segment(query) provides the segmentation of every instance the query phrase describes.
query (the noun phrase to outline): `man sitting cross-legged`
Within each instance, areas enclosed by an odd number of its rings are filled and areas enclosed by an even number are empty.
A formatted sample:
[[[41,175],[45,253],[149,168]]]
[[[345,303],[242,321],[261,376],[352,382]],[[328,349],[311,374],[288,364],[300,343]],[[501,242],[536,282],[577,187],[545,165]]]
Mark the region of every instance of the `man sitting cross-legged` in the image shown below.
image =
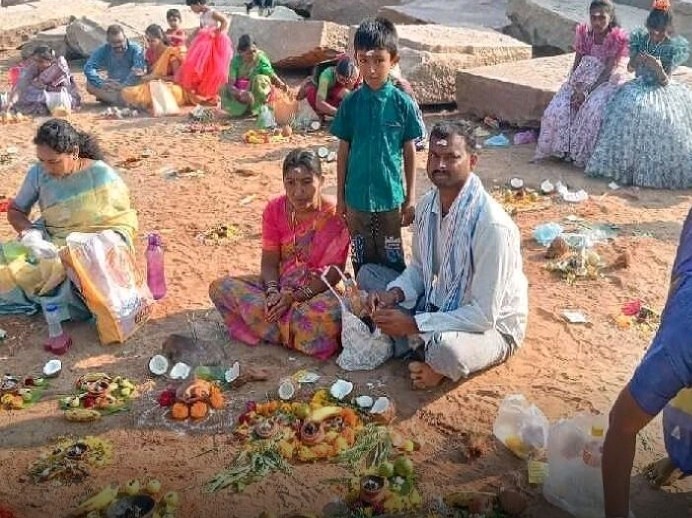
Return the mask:
[[[447,378],[456,381],[475,372],[505,361],[523,341],[528,313],[528,285],[522,269],[519,230],[506,212],[485,190],[479,178],[472,172],[477,162],[476,145],[471,125],[464,121],[437,123],[431,131],[427,173],[434,187],[418,202],[413,229],[413,256],[410,264],[402,274],[378,265],[363,265],[357,276],[358,286],[370,293],[369,302],[375,323],[382,331],[395,339],[397,357],[419,352],[421,361],[415,361],[408,365],[414,388],[429,388],[437,385]]]

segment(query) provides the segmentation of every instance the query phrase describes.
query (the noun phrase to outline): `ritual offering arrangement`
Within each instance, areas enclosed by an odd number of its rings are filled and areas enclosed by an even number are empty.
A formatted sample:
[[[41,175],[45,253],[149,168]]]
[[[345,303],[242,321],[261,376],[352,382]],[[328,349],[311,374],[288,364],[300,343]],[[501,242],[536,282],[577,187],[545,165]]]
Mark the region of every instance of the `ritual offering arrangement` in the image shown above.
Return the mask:
[[[250,130],[243,135],[243,141],[248,144],[265,144],[287,142],[291,134],[286,130],[282,130],[280,127],[272,130]]]
[[[172,387],[168,388],[161,393],[158,398],[159,406],[169,408],[168,418],[178,421],[206,419],[212,411],[223,409],[226,403],[221,389],[218,384],[200,379],[196,379],[185,383],[176,388]]]
[[[103,518],[158,517],[175,517],[180,506],[180,497],[177,492],[169,491],[162,495],[161,483],[155,479],[142,480],[132,479],[120,485],[110,484],[79,504],[80,505],[68,515],[74,517]]]
[[[8,124],[12,124],[30,121],[32,119],[26,116],[19,112],[14,113],[10,112],[3,112],[0,116],[0,124],[4,125]]]
[[[105,373],[91,373],[79,377],[75,384],[75,395],[63,397],[60,401],[60,407],[64,412],[64,416],[68,421],[79,422],[86,422],[98,420],[105,415],[128,409],[128,403],[136,394],[135,385],[128,379],[120,376],[112,377]]]
[[[76,440],[68,439],[61,440],[48,451],[40,455],[38,459],[29,466],[29,475],[34,483],[40,483],[49,481],[60,484],[80,483],[90,475],[90,468],[96,467],[100,468],[112,462],[113,448],[111,442],[92,436],[87,436]]]
[[[20,410],[28,407],[39,401],[48,384],[44,377],[30,376],[22,378],[16,377],[8,374],[0,378],[0,408],[7,410]]]

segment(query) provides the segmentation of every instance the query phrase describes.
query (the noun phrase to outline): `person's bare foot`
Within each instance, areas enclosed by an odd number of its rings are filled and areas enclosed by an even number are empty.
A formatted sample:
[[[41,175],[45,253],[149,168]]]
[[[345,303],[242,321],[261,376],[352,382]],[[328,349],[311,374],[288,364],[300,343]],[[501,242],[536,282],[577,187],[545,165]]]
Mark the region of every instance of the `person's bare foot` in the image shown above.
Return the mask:
[[[409,365],[409,370],[410,376],[414,389],[426,389],[435,387],[442,383],[444,376],[434,371],[428,364],[421,362],[411,362]]]
[[[653,487],[658,488],[671,485],[683,477],[683,472],[674,465],[668,457],[667,457],[648,465],[645,469],[643,473],[645,477]]]

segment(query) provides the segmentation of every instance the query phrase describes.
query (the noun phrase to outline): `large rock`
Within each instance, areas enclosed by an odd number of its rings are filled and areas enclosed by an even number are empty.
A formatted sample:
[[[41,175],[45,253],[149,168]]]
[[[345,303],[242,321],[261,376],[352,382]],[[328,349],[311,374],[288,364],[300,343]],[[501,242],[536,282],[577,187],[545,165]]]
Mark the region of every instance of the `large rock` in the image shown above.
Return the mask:
[[[526,60],[532,58],[532,50],[529,45],[495,31],[437,25],[399,25],[397,28],[399,36],[401,74],[411,83],[419,103],[423,105],[437,105],[454,103],[456,74],[459,70],[520,60]],[[349,51],[353,53],[352,44],[356,27],[351,27],[349,37]]]
[[[679,0],[674,3],[675,23],[676,32],[685,37],[692,43],[692,0]],[[692,56],[687,64],[692,66]]]
[[[381,7],[392,5],[397,5],[404,2],[398,0],[313,0],[313,4],[311,14],[311,19],[330,21],[342,24],[352,25],[360,23],[364,18],[375,16]]]
[[[310,17],[313,5],[313,0],[277,0],[276,3],[277,6],[283,6],[288,8],[294,11],[298,14],[304,17]]]
[[[69,59],[73,57],[67,44],[66,39],[66,26],[62,26],[56,28],[40,32],[30,39],[28,42],[21,46],[21,53],[22,59],[27,59],[38,46],[47,46],[53,49],[57,55],[63,56]]]
[[[7,7],[0,7],[0,48],[9,49],[16,48],[27,42],[32,36],[39,32],[59,27],[68,23],[71,17],[101,12],[108,7],[107,3],[96,0],[39,0],[28,3]]]
[[[583,2],[572,0],[508,0],[507,16],[512,22],[509,32],[520,39],[538,47],[549,47],[565,52],[572,51],[575,29],[578,23],[588,21],[588,2]],[[649,11],[619,4],[617,8],[617,15],[621,25],[628,31],[644,24]]]
[[[480,27],[501,30],[510,23],[506,15],[507,5],[507,0],[457,0],[453,2],[446,0],[415,0],[401,5],[388,5],[380,9],[378,14],[387,18],[397,24],[437,24],[451,26]]]
[[[461,114],[482,118],[490,116],[516,126],[538,126],[543,112],[555,94],[566,79],[574,59],[574,53],[556,56],[459,71],[456,78],[456,92],[457,108]],[[692,68],[680,67],[674,74],[675,80],[692,87]]]
[[[268,18],[259,18],[242,15],[234,15],[231,20],[230,33],[234,45],[242,34],[250,34],[256,42],[258,47],[267,53],[273,64],[282,68],[293,68],[300,69],[309,68],[325,60],[332,59],[345,50],[347,46],[349,31],[348,27],[329,22],[308,20],[293,21]]]
[[[66,37],[69,48],[80,56],[87,57],[95,50],[106,42],[106,31],[109,25],[117,24],[122,26],[128,39],[144,44],[144,33],[147,27],[152,24],[166,25],[166,11],[171,8],[179,8],[179,5],[143,4],[130,4],[117,5],[101,13],[83,17],[70,23],[67,28]],[[190,30],[199,26],[198,17],[186,9],[180,9],[183,18],[182,27]]]

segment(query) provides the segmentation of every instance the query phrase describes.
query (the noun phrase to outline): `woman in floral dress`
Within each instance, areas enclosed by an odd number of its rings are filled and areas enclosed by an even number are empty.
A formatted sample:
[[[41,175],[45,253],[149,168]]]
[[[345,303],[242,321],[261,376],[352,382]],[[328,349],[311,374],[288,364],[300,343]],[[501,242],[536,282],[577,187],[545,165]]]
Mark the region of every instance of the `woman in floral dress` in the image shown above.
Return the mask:
[[[280,345],[320,359],[327,359],[338,351],[341,328],[340,304],[320,278],[324,269],[333,265],[343,269],[346,261],[350,242],[347,228],[342,218],[336,214],[335,203],[321,194],[323,179],[320,161],[313,151],[297,149],[290,152],[283,164],[283,178],[286,194],[270,201],[263,212],[261,273],[259,277],[227,277],[214,281],[210,287],[210,297],[222,316],[231,337],[250,345],[255,345],[262,341]],[[333,285],[338,282],[339,276],[332,269],[327,278]]]
[[[587,175],[607,178],[621,184],[657,188],[682,189],[692,187],[692,90],[672,80],[671,75],[674,69],[689,58],[689,46],[686,39],[671,36],[673,18],[668,0],[657,0],[647,19],[646,29],[640,28],[632,33],[630,47],[630,68],[636,72],[636,78],[620,88],[609,104],[598,143],[586,169]]]
[[[626,32],[618,26],[613,3],[609,0],[593,0],[590,5],[590,25],[584,24],[577,25],[574,47],[577,52],[570,76],[557,93],[545,111],[541,123],[541,130],[536,150],[535,160],[552,156],[575,161],[578,166],[583,167],[591,154],[599,132],[603,115],[607,104],[621,82],[625,79],[619,70],[628,49],[628,40]]]

